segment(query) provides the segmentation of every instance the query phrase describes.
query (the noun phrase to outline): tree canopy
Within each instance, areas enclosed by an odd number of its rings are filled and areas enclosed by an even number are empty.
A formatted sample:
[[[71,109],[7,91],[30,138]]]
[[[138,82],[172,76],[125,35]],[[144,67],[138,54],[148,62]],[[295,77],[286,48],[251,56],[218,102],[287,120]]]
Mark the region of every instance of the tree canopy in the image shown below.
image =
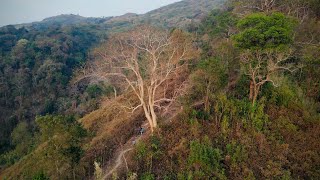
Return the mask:
[[[294,27],[295,23],[293,19],[288,17],[281,13],[276,12],[269,15],[264,14],[260,13],[251,14],[244,18],[239,21],[237,26],[241,32],[234,36],[235,41],[237,46],[243,49],[263,49],[278,48],[285,47],[289,45],[293,42],[293,37]]]

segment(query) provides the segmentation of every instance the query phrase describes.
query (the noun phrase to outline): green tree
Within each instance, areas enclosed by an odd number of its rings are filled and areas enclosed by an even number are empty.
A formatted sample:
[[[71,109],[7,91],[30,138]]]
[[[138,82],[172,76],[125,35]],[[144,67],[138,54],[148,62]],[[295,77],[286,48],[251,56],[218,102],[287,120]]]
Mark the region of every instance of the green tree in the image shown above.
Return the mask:
[[[227,79],[226,68],[223,64],[221,60],[217,58],[212,58],[201,61],[198,66],[198,70],[192,75],[192,79],[194,83],[193,92],[194,96],[203,98],[205,112],[209,114],[210,112],[210,105],[212,101],[215,97],[215,93],[222,88],[226,86]]]
[[[255,105],[260,89],[265,83],[270,82],[276,86],[276,83],[274,78],[279,72],[286,71],[292,72],[294,69],[293,63],[289,63],[292,52],[290,46],[293,41],[293,30],[295,23],[292,19],[280,13],[275,13],[268,15],[261,13],[254,13],[240,20],[237,25],[240,31],[234,38],[236,44],[242,51],[240,56],[243,70],[245,75],[247,75],[250,79],[250,93],[249,98]]]
[[[199,30],[201,34],[207,34],[211,37],[217,37],[228,38],[233,34],[235,25],[236,25],[237,19],[232,13],[228,11],[224,11],[219,9],[215,9],[204,19],[199,29]]]
[[[36,122],[40,130],[40,136],[39,138],[40,142],[48,143],[45,152],[45,158],[47,158],[48,163],[51,163],[53,168],[58,176],[61,176],[62,174],[63,165],[67,165],[72,168],[73,176],[75,176],[74,168],[79,162],[83,153],[83,150],[81,146],[86,135],[86,131],[76,120],[73,116],[55,116],[49,115],[47,116],[37,117]]]
[[[190,143],[190,153],[188,159],[188,163],[190,168],[193,172],[193,176],[196,178],[205,179],[210,178],[217,177],[220,179],[225,179],[224,170],[224,169],[221,165],[222,157],[222,153],[219,149],[215,148],[213,148],[209,138],[205,137],[202,143],[198,140],[192,141]]]

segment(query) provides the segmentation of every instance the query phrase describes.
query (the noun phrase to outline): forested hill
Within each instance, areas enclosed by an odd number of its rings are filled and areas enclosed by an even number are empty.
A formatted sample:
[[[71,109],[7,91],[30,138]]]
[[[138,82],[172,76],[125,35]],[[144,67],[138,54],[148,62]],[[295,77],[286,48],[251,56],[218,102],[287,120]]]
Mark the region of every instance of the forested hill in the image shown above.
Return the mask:
[[[104,27],[104,28],[117,30],[130,28],[134,25],[146,23],[152,24],[157,26],[166,27],[170,28],[175,27],[187,28],[191,23],[199,23],[211,10],[216,8],[220,8],[225,0],[184,0],[179,2],[171,4],[149,12],[145,14],[140,14],[128,13],[124,15],[120,16],[110,17],[101,17],[97,18],[91,17],[83,17],[79,15],[69,14],[65,14],[47,18],[46,17],[43,21],[23,24],[13,25],[17,28],[25,27],[26,28],[41,28],[56,25],[66,26],[67,25],[79,25],[84,24],[99,25]]]
[[[320,4],[318,0],[184,0],[141,15],[130,13],[118,17],[98,18],[87,18],[76,15],[64,15],[48,18],[41,22],[0,28],[0,179],[140,179],[144,180],[165,179],[320,179]]]
[[[21,28],[23,27],[28,28],[32,27],[35,28],[46,27],[56,25],[61,25],[66,26],[70,25],[93,24],[97,24],[101,22],[103,22],[111,18],[112,17],[106,18],[89,18],[83,17],[79,15],[69,14],[63,14],[61,15],[55,16],[46,18],[42,20],[43,21],[29,23],[14,25],[17,28]]]
[[[151,12],[147,14],[138,15],[130,13],[118,17],[88,18],[77,15],[69,14],[46,18],[43,21],[31,23],[5,26],[0,28],[0,153],[6,160],[1,159],[1,164],[5,164],[10,165],[17,161],[31,149],[27,148],[22,148],[16,151],[9,151],[16,148],[20,142],[26,143],[26,146],[32,146],[32,140],[23,139],[17,143],[12,138],[14,129],[25,138],[29,138],[28,134],[33,133],[36,127],[34,120],[36,116],[50,114],[75,114],[79,117],[99,107],[99,96],[110,94],[110,87],[108,84],[100,85],[90,82],[83,82],[77,87],[72,86],[70,83],[74,70],[82,66],[86,61],[90,59],[89,53],[92,47],[99,45],[99,43],[105,41],[110,33],[127,29],[147,21],[162,26],[162,21],[172,22],[170,27],[174,27],[177,21],[181,21],[185,27],[192,23],[189,20],[201,13],[201,18],[213,8],[218,8],[219,1],[208,1],[209,3],[200,5],[193,11],[184,12],[180,9],[192,9],[196,2],[187,0],[167,6],[158,11]],[[189,19],[187,22],[183,19]]]
[[[166,27],[186,27],[191,23],[198,23],[213,9],[221,7],[226,0],[185,0],[154,10],[143,15],[139,18],[144,22],[150,22],[151,24],[160,25]]]

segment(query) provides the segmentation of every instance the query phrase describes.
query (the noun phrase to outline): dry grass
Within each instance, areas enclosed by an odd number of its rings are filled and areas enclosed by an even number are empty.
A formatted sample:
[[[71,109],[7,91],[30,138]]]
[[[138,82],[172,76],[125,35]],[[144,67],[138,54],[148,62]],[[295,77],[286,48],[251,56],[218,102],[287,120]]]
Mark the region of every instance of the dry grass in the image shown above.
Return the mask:
[[[107,164],[113,157],[119,147],[124,144],[136,133],[138,133],[138,129],[145,120],[142,110],[137,110],[136,112],[132,113],[122,106],[132,104],[137,101],[136,97],[131,93],[127,93],[126,95],[123,95],[111,100],[104,102],[99,110],[95,111],[80,119],[80,121],[86,129],[90,132],[94,134],[93,136],[86,145],[86,151],[84,156],[81,161],[81,165],[85,167],[85,171],[81,172],[86,177],[90,176],[93,172],[92,165],[94,161],[99,161],[104,169]]]

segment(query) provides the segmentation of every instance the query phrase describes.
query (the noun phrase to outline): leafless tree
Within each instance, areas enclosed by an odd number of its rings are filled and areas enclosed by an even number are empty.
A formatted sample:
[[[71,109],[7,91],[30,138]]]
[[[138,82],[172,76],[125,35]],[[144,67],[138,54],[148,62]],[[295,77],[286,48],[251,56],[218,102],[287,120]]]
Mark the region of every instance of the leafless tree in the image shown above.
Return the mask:
[[[128,89],[132,91],[139,100],[139,103],[125,107],[133,112],[139,108],[143,108],[144,113],[152,132],[157,126],[157,121],[156,108],[160,109],[174,101],[177,95],[178,89],[174,89],[174,92],[167,92],[166,85],[172,76],[181,69],[186,68],[190,59],[194,58],[197,51],[192,45],[192,40],[190,36],[180,30],[175,30],[171,32],[161,30],[148,26],[140,26],[128,32],[120,33],[113,36],[109,39],[107,43],[98,48],[94,52],[98,57],[95,61],[87,66],[84,70],[84,76],[89,76],[98,78],[102,80],[107,80],[114,76],[128,85]]]
[[[292,72],[296,70],[294,64],[288,62],[292,54],[290,50],[285,51],[271,50],[260,50],[252,51],[248,50],[243,52],[240,57],[241,61],[244,65],[244,71],[246,75],[250,77],[251,81],[250,82],[250,91],[249,98],[254,105],[256,101],[261,88],[265,83],[270,82],[275,86],[278,86],[274,79],[274,78],[279,72],[286,71]]]
[[[278,11],[282,12],[286,15],[296,17],[302,24],[310,15],[310,6],[307,1],[303,0],[232,0],[232,4],[233,2],[236,6],[236,10],[234,12],[240,16],[244,16],[253,12],[262,12],[267,13],[267,14],[271,12]]]
[[[253,11],[263,12],[267,13],[273,10],[276,6],[277,0],[232,0],[232,3],[237,6],[236,7],[235,13],[241,15],[245,15],[250,13]],[[240,13],[242,14],[239,14]]]

